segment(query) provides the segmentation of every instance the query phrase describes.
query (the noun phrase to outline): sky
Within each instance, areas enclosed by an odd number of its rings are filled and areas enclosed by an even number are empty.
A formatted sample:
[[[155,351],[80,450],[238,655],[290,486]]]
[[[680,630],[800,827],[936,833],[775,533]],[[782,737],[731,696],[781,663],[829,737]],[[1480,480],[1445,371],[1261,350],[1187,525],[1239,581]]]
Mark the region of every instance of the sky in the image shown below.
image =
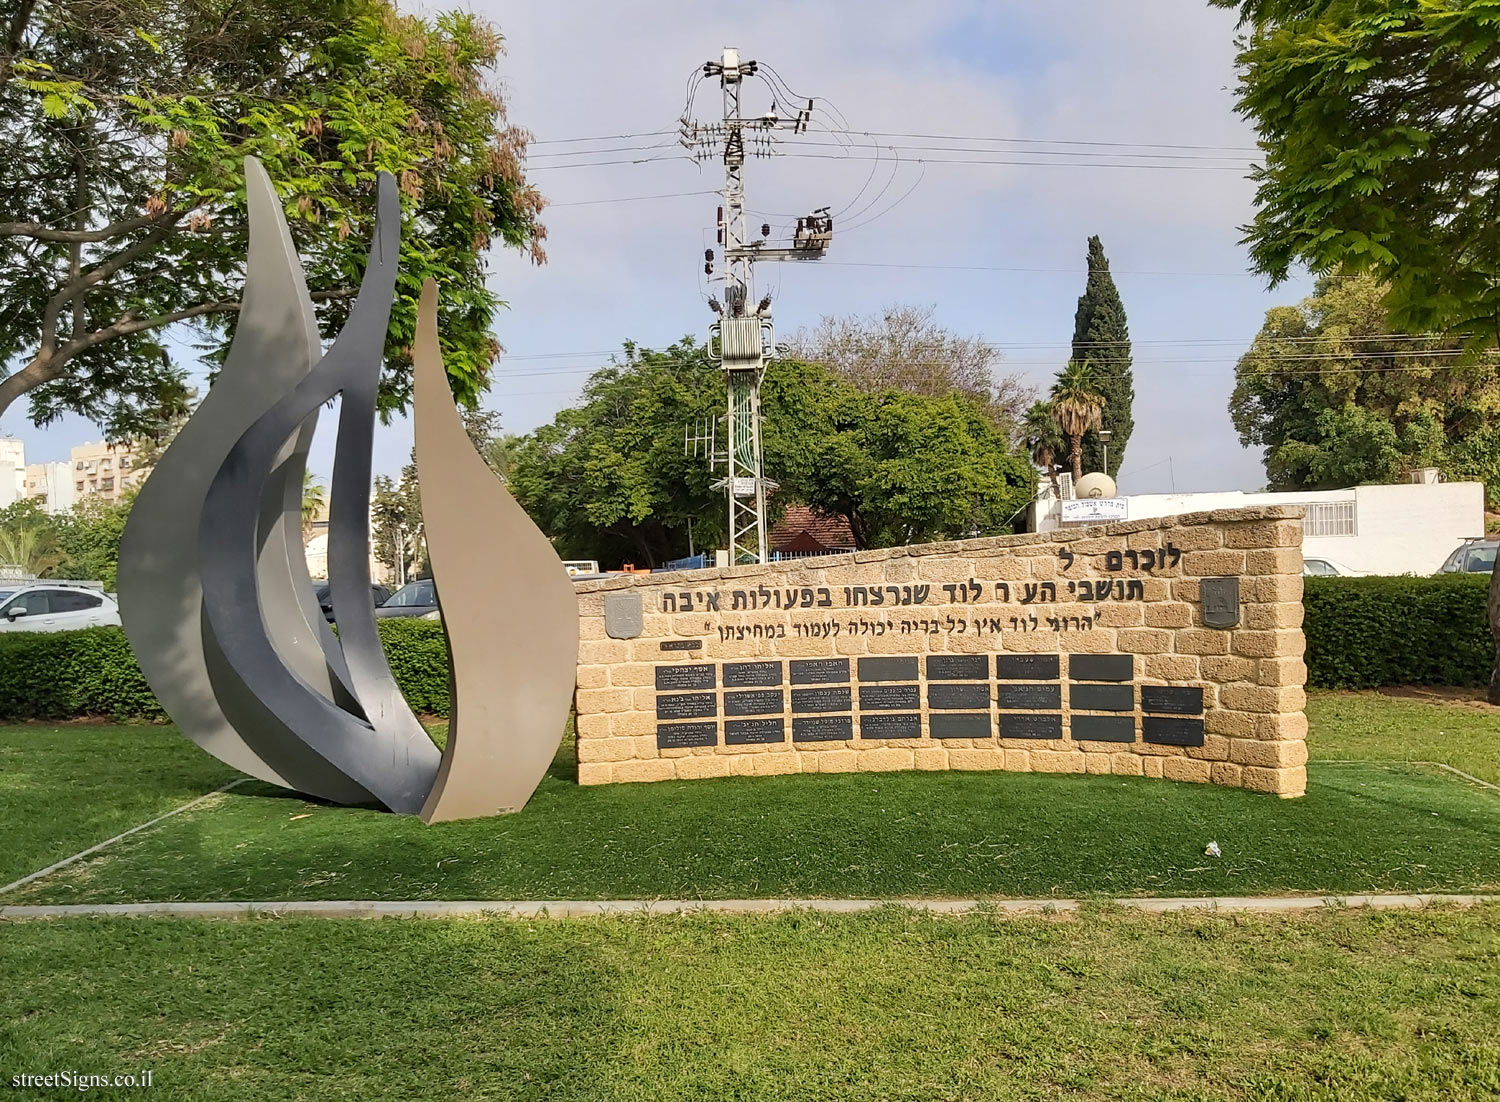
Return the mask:
[[[870,314],[894,303],[931,305],[940,324],[960,334],[981,336],[1002,350],[1002,370],[1043,391],[1067,358],[1089,234],[1101,235],[1129,320],[1134,354],[1135,428],[1118,481],[1122,493],[1262,488],[1265,478],[1259,451],[1241,448],[1226,410],[1235,364],[1271,306],[1296,302],[1311,290],[1305,278],[1270,291],[1249,269],[1240,227],[1253,217],[1253,188],[1242,167],[1255,158],[1253,130],[1233,112],[1234,15],[1197,0],[1079,0],[1045,5],[1023,0],[706,3],[701,2],[516,4],[469,0],[468,7],[498,24],[508,43],[499,74],[512,121],[534,133],[529,173],[548,200],[546,265],[497,248],[491,258],[490,284],[506,302],[495,331],[506,350],[485,403],[511,432],[531,431],[575,400],[585,380],[626,340],[653,347],[707,331],[703,253],[712,240],[722,165],[691,161],[675,140],[692,77],[727,45],[768,66],[800,97],[818,97],[814,121],[849,133],[787,136],[777,156],[748,161],[747,205],[777,226],[825,204],[836,213],[834,244],[822,263],[757,265],[756,294],[771,292],[777,331],[784,336],[827,315]],[[69,447],[101,434],[80,418],[35,430],[18,402],[0,428],[25,440],[31,463],[66,458]],[[410,421],[377,427],[375,472],[396,475],[411,449]],[[693,117],[707,123],[722,114],[718,81],[702,81],[693,100]],[[326,485],[331,469],[332,418],[325,415],[310,461]],[[744,113],[759,115],[772,104],[766,82],[746,82]],[[1004,142],[901,137],[894,134],[1010,139]]]

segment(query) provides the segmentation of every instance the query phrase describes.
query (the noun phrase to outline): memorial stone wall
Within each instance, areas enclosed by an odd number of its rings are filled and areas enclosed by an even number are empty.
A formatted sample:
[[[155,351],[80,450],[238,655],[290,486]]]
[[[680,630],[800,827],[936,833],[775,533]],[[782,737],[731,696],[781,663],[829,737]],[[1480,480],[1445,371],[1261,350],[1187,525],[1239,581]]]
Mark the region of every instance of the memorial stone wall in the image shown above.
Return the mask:
[[[773,774],[921,769],[1005,770],[1121,774],[1221,784],[1292,797],[1305,793],[1306,734],[1300,507],[1280,506],[1218,511],[1068,530],[896,548],[766,565],[618,577],[579,584],[580,643],[576,690],[578,775],[582,784]]]

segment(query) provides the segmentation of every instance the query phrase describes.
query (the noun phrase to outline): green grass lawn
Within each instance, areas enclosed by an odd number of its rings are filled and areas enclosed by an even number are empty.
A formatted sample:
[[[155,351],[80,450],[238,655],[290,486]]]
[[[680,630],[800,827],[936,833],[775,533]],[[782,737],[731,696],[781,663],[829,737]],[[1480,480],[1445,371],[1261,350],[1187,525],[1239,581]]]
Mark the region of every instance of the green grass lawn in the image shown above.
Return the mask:
[[[1438,761],[1500,786],[1500,711],[1474,701],[1435,703],[1419,698],[1406,698],[1365,691],[1361,693],[1313,693],[1307,709],[1310,721],[1309,752],[1316,759],[1355,759],[1401,761]]]
[[[1500,1091],[1500,907],[1382,914],[1331,910],[1294,917],[1135,914],[1103,909],[1071,918],[932,918],[896,909],[856,916],[622,918],[556,921],[282,921],[78,920],[7,925],[0,937],[0,1073],[153,1071],[156,1098],[181,1099],[811,1100],[1074,1099],[1440,1100],[1494,1098]]]
[[[1124,777],[913,772],[752,778],[579,788],[566,747],[527,810],[515,816],[426,827],[415,819],[315,804],[262,785],[248,785],[115,845],[95,858],[5,897],[4,902],[110,902],[153,900],[649,898],[1174,895],[1500,890],[1500,795],[1442,772],[1400,763],[1403,758],[1447,760],[1483,777],[1500,770],[1500,716],[1468,707],[1329,693],[1313,699],[1311,749],[1322,758],[1391,758],[1390,765],[1312,765],[1307,797],[1288,802],[1237,790]],[[0,826],[9,843],[0,859],[19,876],[223,782],[228,773],[168,728],[27,727],[0,729],[0,760],[19,763],[0,788]],[[1222,860],[1202,856],[1209,840],[1220,843]]]

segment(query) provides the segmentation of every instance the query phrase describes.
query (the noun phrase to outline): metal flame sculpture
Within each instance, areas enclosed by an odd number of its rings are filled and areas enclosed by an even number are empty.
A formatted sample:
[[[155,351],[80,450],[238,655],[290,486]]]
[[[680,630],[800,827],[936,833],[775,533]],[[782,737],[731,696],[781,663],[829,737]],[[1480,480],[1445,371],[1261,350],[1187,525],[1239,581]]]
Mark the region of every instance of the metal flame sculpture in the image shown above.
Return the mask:
[[[246,286],[238,325],[221,375],[141,488],[122,540],[118,584],[124,626],[143,671],[159,700],[187,737],[231,766],[273,784],[344,804],[374,804],[434,821],[520,810],[538,785],[560,741],[572,692],[577,646],[577,599],[555,551],[472,449],[451,395],[438,346],[436,285],[423,287],[416,350],[416,436],[428,546],[449,644],[454,689],[448,741],[441,755],[402,697],[381,647],[369,594],[369,495],[376,396],[399,260],[400,208],[393,177],[380,176],[375,233],[364,278],[346,325],[323,355],[305,280],[271,182],[257,161],[246,159],[250,236]],[[338,636],[328,628],[314,598],[300,540],[302,475],[321,406],[341,396],[330,507],[329,576]],[[463,599],[443,604],[444,585]]]

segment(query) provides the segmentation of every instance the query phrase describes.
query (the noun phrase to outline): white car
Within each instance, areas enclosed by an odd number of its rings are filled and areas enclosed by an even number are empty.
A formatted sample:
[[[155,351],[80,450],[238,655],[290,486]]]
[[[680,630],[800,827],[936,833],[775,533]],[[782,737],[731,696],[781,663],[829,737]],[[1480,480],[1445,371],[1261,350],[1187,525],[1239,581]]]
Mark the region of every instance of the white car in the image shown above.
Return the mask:
[[[0,604],[0,631],[27,631],[52,632],[121,624],[118,605],[112,598],[98,590],[84,586],[48,582],[30,584],[17,590]]]
[[[1309,576],[1363,576],[1365,572],[1353,570],[1334,560],[1322,557],[1309,557],[1304,559],[1304,567],[1303,574]]]

